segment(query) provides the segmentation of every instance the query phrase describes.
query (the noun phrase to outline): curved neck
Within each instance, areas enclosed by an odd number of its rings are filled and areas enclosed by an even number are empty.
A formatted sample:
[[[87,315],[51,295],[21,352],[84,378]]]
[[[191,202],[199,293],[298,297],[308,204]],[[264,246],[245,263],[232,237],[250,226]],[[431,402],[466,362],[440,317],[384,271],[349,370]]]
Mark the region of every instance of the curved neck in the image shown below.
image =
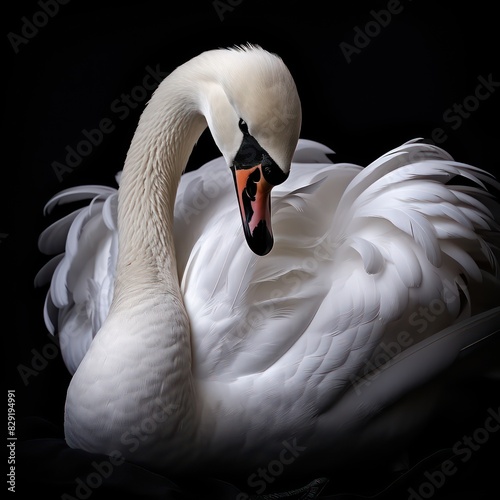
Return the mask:
[[[128,449],[122,438],[144,420],[160,413],[162,425],[157,425],[133,456],[137,461],[159,454],[158,460],[167,463],[173,455],[179,458],[178,451],[182,443],[192,443],[198,428],[199,410],[192,374],[190,327],[179,286],[173,236],[173,210],[178,183],[193,146],[207,124],[196,105],[196,92],[188,85],[183,85],[175,71],[157,90],[142,116],[128,153],[121,179],[118,202],[119,249],[112,306],[104,324],[97,334],[73,379],[66,406],[66,434],[75,447],[89,446],[80,442],[81,436],[92,436],[96,449],[102,449],[103,443],[109,443],[109,449],[120,449],[127,457]],[[73,408],[90,407],[94,404],[91,387],[97,385],[113,400],[112,404],[93,409],[99,428]],[[167,438],[172,444],[172,453],[166,453],[161,445]],[[126,383],[126,393],[116,395],[116,390]],[[124,382],[121,378],[128,366],[130,371]],[[186,447],[185,454],[194,452]]]
[[[115,288],[115,302],[127,301],[129,295],[133,297],[135,288],[143,286],[159,287],[170,292],[178,292],[178,283],[173,236],[173,213],[177,187],[193,147],[206,126],[206,120],[198,110],[197,93],[190,83],[183,81],[174,71],[158,88],[142,115],[127,156],[122,175],[119,193],[118,216],[119,238],[119,252]]]

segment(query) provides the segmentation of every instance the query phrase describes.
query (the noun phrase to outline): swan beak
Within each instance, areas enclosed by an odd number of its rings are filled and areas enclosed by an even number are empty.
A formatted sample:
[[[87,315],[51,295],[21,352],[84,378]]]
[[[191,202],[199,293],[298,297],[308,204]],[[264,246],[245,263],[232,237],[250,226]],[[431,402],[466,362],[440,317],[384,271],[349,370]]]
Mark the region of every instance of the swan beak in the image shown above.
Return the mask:
[[[271,225],[271,211],[270,204],[271,198],[270,194],[273,187],[264,177],[262,170],[262,165],[259,164],[249,168],[240,169],[232,168],[240,210],[243,227],[247,243],[252,251],[258,255],[262,256],[268,254],[272,248],[274,242]]]
[[[233,174],[243,227],[247,242],[251,250],[260,257],[270,253],[274,242],[271,225],[271,191],[273,187],[285,181],[288,176],[288,172],[283,171],[247,130],[243,130],[243,139],[241,145],[230,167]]]

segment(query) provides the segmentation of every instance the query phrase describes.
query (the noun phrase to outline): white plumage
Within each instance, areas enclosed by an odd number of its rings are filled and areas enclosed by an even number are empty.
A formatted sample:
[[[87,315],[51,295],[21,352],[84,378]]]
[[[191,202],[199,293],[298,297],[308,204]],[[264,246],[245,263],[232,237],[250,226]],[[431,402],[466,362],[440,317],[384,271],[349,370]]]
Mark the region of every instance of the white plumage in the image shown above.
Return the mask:
[[[498,207],[486,188],[496,182],[487,172],[456,162],[438,147],[411,140],[365,167],[331,163],[327,146],[301,139],[295,149],[296,127],[261,135],[258,127],[270,122],[262,108],[282,109],[300,121],[294,98],[279,100],[280,92],[267,93],[260,83],[270,72],[279,91],[282,77],[291,93],[289,76],[280,60],[257,47],[241,50],[208,52],[181,68],[160,87],[142,117],[118,189],[101,186],[74,187],[61,192],[46,205],[49,212],[61,204],[89,198],[90,204],[52,224],[40,237],[40,251],[57,255],[40,271],[36,284],[51,282],[44,313],[48,330],[58,334],[64,360],[73,377],[66,406],[66,435],[69,445],[103,453],[119,452],[129,459],[161,470],[219,464],[239,468],[251,467],[277,456],[284,440],[296,439],[304,447],[303,458],[317,464],[323,451],[336,449],[332,461],[341,461],[350,451],[377,444],[375,416],[448,367],[462,350],[494,333],[500,316],[495,297],[500,288],[493,242],[497,235]],[[251,133],[285,172],[293,152],[289,178],[272,190],[273,249],[265,258],[254,255],[245,243],[228,165],[233,161],[241,135],[232,138],[215,123],[222,116],[237,130],[238,115],[244,115]],[[182,176],[178,188],[173,163],[180,173],[202,124],[190,135],[183,117],[179,83],[216,71],[224,77],[220,87],[200,87],[208,102],[224,88],[232,109],[216,114],[208,103],[200,107],[224,156]],[[136,446],[133,430],[154,418],[150,433]],[[402,417],[418,425],[429,408],[423,407],[420,415],[400,409]],[[148,132],[161,126],[161,142]],[[168,91],[176,96],[176,105],[168,104]],[[167,214],[174,195],[173,220]]]

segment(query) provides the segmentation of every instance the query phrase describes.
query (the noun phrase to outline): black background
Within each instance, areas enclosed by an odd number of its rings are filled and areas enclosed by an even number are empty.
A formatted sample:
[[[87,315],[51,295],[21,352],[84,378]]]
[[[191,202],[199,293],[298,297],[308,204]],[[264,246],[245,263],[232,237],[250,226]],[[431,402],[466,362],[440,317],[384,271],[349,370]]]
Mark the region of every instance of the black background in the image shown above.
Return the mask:
[[[43,325],[42,310],[45,291],[33,289],[34,275],[47,259],[37,252],[37,235],[54,219],[42,215],[44,203],[60,189],[86,183],[114,184],[114,175],[120,169],[146,98],[125,116],[114,112],[111,104],[142,83],[149,66],[167,73],[203,50],[250,42],[281,55],[295,77],[303,107],[302,137],[322,142],[336,151],[335,161],[365,164],[415,136],[430,139],[435,128],[442,128],[447,138],[440,145],[456,159],[498,174],[498,90],[492,93],[466,118],[451,120],[453,105],[461,105],[475,92],[480,76],[500,82],[498,67],[498,19],[491,2],[462,3],[401,0],[398,14],[348,62],[341,49],[342,42],[354,45],[355,27],[363,30],[375,12],[387,8],[389,1],[347,2],[221,0],[216,8],[213,1],[136,1],[104,2],[71,0],[44,23],[40,15],[38,33],[15,48],[6,34],[22,35],[23,25],[43,9],[36,1],[11,2],[5,24],[4,98],[2,192],[3,212],[1,227],[2,281],[6,288],[3,317],[8,388],[16,388],[18,437],[32,443],[31,439],[60,433],[65,392],[69,377],[59,357],[47,360],[57,353]],[[491,394],[489,386],[480,393],[477,412],[461,420],[456,414],[438,421],[426,437],[430,451],[451,445],[484,421]],[[480,495],[490,477],[490,458],[480,452],[432,498],[462,498],[460,494]],[[47,477],[47,469],[38,475],[35,464],[44,461],[44,447],[22,448],[17,463],[19,493],[29,490],[23,483],[33,478],[36,489],[60,493],[65,490]],[[85,138],[82,131],[95,129],[104,118],[110,118],[115,128],[73,169],[58,178],[52,163],[65,163],[67,145],[74,148]],[[220,154],[208,133],[204,133],[190,160],[190,170]],[[371,477],[362,484],[355,473],[347,491],[364,491],[371,495],[388,485],[392,477]]]

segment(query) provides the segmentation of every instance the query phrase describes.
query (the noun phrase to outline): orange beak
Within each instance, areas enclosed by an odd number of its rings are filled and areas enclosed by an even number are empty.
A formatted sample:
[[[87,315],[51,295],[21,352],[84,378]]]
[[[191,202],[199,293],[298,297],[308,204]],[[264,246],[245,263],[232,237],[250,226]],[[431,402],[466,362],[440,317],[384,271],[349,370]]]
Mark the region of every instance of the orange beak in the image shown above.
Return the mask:
[[[258,255],[262,256],[268,254],[272,248],[274,240],[272,235],[270,205],[270,195],[273,185],[269,184],[264,177],[261,163],[248,168],[238,169],[232,168],[241,216],[244,231],[247,242],[251,250]]]

